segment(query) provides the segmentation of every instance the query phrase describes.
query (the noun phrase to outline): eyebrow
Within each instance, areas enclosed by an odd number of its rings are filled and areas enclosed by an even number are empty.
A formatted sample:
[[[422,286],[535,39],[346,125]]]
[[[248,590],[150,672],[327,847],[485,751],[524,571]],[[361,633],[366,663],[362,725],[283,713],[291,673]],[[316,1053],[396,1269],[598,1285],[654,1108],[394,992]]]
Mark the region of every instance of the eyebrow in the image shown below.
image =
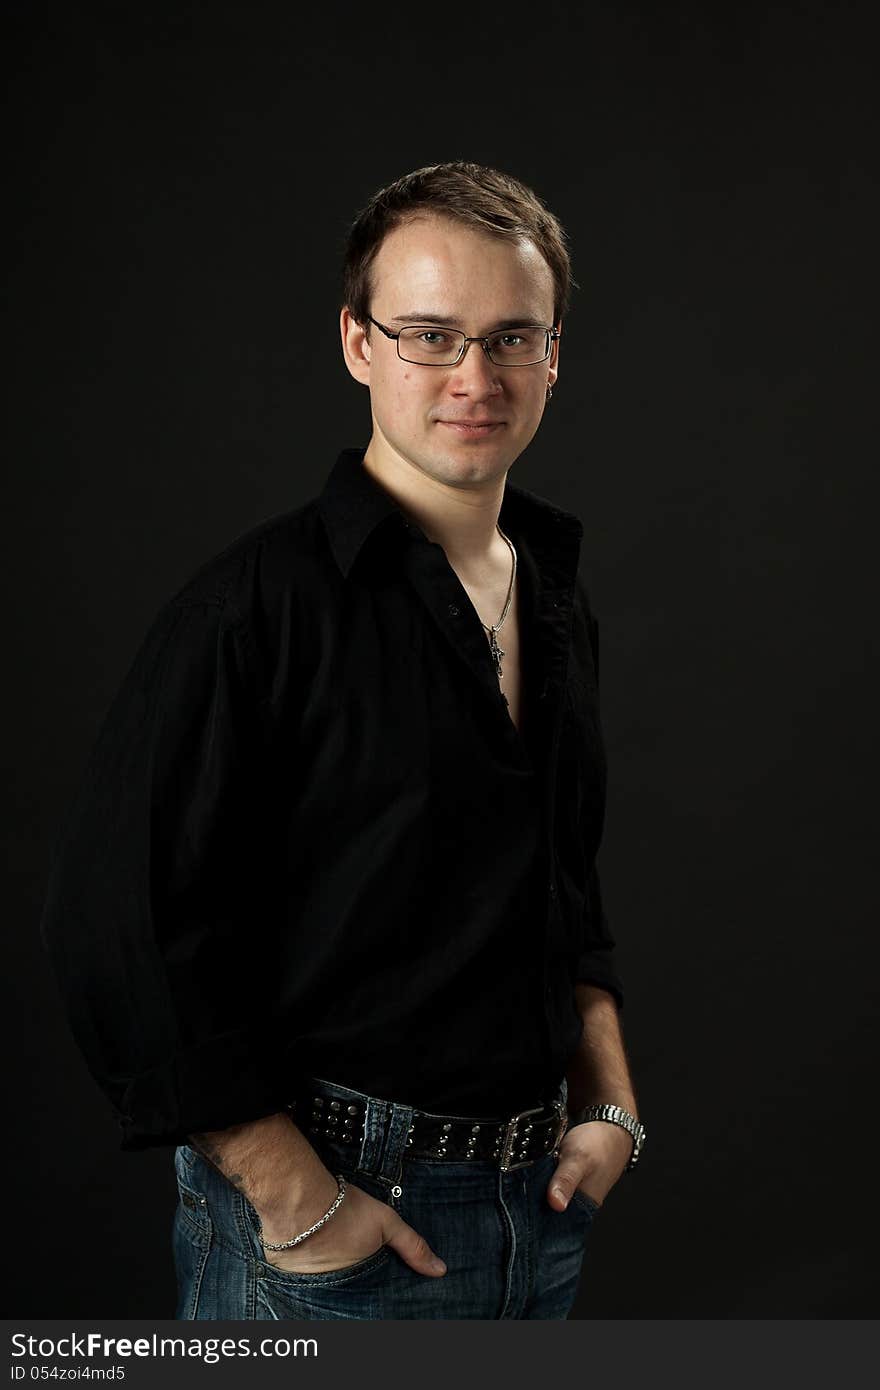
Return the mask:
[[[437,314],[415,311],[409,314],[395,316],[389,321],[393,324],[416,325],[432,325],[454,327],[458,327],[459,322],[456,318]],[[544,326],[528,316],[524,315],[519,317],[507,319],[497,322],[489,332],[494,332],[515,327],[536,326]]]

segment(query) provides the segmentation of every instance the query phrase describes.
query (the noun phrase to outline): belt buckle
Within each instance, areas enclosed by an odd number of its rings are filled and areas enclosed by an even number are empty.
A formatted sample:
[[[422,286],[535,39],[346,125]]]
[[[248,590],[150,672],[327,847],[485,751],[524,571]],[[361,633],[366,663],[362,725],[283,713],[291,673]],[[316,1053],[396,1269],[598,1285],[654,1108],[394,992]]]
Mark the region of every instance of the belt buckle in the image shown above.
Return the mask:
[[[500,1160],[500,1170],[509,1171],[525,1166],[534,1161],[533,1157],[511,1162],[513,1148],[517,1133],[517,1127],[520,1121],[529,1117],[542,1114],[546,1107],[542,1105],[516,1114],[508,1121],[504,1137],[504,1142]],[[559,1144],[567,1126],[567,1116],[561,1101],[552,1102],[553,1109],[557,1111],[558,1126],[553,1148]]]

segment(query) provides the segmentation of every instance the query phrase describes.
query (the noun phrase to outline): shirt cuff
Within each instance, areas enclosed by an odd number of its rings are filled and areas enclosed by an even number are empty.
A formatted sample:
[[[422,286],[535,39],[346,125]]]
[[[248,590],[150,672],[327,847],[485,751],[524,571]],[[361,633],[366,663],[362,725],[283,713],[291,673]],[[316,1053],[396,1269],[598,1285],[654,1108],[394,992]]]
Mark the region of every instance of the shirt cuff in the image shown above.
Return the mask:
[[[596,948],[582,953],[577,962],[575,974],[576,983],[593,984],[609,991],[615,998],[618,1008],[622,1010],[624,1001],[624,990],[623,983],[614,966],[612,949]]]
[[[293,1081],[286,1066],[272,1067],[273,1041],[267,1036],[257,1038],[251,1030],[241,1030],[204,1041],[175,1055],[168,1061],[129,1080],[118,1110],[123,1152],[186,1143],[190,1134],[221,1129],[263,1118],[284,1110],[293,1092]]]

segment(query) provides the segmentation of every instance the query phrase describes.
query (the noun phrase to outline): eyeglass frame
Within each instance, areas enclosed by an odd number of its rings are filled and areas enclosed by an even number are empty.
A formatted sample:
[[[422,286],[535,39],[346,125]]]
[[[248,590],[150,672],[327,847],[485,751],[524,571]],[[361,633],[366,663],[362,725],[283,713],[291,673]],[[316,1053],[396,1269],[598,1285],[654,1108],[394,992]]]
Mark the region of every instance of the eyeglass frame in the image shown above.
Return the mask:
[[[487,336],[466,336],[460,330],[450,329],[446,326],[434,324],[405,324],[396,334],[367,314],[368,321],[376,326],[390,339],[396,341],[398,358],[413,365],[447,368],[457,366],[462,360],[471,341],[480,343],[488,359],[494,365],[504,367],[524,367],[538,365],[548,360],[552,354],[552,345],[562,337],[561,327],[525,323],[513,325],[507,329],[500,329]],[[438,328],[458,334],[464,338],[458,357],[452,362],[420,362],[405,358],[401,354],[399,341],[401,332],[408,328]],[[507,363],[497,362],[491,356],[488,345],[490,338],[499,333],[511,332],[520,327],[542,328],[547,334],[547,351],[543,357],[528,363]]]

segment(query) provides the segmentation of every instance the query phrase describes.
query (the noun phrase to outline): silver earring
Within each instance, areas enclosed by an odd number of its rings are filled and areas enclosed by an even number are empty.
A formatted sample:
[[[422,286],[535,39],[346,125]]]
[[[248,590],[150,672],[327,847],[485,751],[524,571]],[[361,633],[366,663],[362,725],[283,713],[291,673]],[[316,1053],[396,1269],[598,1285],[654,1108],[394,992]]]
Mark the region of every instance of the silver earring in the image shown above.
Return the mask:
[[[552,388],[548,383],[547,389],[546,400],[548,404],[552,397]]]

